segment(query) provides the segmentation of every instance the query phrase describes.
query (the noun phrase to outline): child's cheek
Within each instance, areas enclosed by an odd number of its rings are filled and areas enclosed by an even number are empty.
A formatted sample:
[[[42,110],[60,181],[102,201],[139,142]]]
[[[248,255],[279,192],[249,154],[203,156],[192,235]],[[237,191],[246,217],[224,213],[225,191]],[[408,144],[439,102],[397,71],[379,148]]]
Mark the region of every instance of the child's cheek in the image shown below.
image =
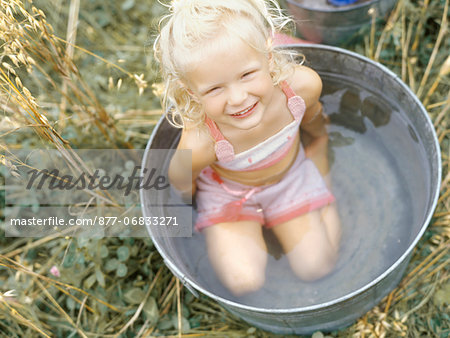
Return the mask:
[[[255,82],[255,87],[261,96],[267,95],[271,96],[274,90],[274,86],[272,80],[273,79],[269,76],[266,76]]]
[[[211,97],[204,99],[202,103],[203,107],[207,114],[215,116],[223,112],[224,108],[224,106],[223,99],[220,99],[220,97]]]

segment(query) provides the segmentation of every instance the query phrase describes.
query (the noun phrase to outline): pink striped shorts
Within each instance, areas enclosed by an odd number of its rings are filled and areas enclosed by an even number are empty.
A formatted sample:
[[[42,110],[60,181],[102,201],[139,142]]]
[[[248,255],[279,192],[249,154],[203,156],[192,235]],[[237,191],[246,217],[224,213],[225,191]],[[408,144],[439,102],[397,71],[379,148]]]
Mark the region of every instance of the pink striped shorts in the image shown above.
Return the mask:
[[[208,166],[202,171],[197,179],[197,193],[196,197],[198,217],[194,228],[198,231],[218,223],[241,221],[255,221],[269,228],[285,222],[334,202],[335,198],[328,189],[322,177],[313,162],[305,156],[304,150],[301,146],[298,155],[292,166],[281,180],[274,184],[259,187],[249,186],[225,179],[220,179],[215,171]]]

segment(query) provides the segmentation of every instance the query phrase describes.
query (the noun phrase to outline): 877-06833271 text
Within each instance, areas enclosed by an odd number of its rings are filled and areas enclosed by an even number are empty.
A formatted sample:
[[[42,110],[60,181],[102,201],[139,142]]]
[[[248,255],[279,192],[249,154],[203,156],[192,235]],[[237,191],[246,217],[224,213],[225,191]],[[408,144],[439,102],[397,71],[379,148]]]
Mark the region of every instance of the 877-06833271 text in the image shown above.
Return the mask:
[[[146,217],[137,217],[139,216],[131,217],[126,217],[120,218],[115,216],[111,217],[106,216],[104,217],[99,217],[99,225],[113,225],[117,222],[126,226],[131,225],[135,226],[136,225],[171,226],[178,226],[177,217],[168,217],[170,216],[161,217],[152,216]]]

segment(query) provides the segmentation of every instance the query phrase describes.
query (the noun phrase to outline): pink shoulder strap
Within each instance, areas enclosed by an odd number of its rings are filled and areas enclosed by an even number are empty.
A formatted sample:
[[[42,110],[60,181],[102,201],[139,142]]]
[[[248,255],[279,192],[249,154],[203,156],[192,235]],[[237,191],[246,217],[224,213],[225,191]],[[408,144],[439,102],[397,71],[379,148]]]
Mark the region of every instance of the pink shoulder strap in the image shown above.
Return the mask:
[[[223,140],[225,139],[217,126],[214,121],[207,117],[205,119],[205,124],[207,125],[210,132],[210,134],[216,142],[217,141]]]
[[[296,96],[295,92],[292,89],[285,80],[280,83],[281,87],[281,88],[289,100],[292,97]]]
[[[218,160],[222,162],[229,162],[233,160],[235,156],[233,147],[230,142],[226,140],[214,121],[207,117],[206,116],[205,122],[215,142],[215,149],[216,155]]]
[[[286,81],[282,81],[280,84],[282,89],[286,96],[288,100],[288,106],[292,114],[296,120],[300,120],[302,119],[306,109],[306,105],[304,101],[301,97],[296,94]]]

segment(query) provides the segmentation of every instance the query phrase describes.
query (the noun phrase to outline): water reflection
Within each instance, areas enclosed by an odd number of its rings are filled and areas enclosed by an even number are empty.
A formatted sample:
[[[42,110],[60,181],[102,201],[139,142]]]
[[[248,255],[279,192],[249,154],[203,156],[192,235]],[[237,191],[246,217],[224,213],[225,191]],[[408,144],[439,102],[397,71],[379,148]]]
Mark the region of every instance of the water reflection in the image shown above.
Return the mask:
[[[375,97],[373,96],[361,97],[361,93],[367,95],[367,93],[353,90],[353,89],[342,90],[337,90],[329,92],[325,95],[337,95],[338,99],[340,95],[339,105],[329,106],[332,110],[337,108],[337,111],[332,111],[328,112],[332,124],[341,126],[361,134],[367,132],[366,117],[376,127],[386,126],[389,123],[392,111],[387,105]],[[323,100],[327,101],[326,96],[324,96]]]

